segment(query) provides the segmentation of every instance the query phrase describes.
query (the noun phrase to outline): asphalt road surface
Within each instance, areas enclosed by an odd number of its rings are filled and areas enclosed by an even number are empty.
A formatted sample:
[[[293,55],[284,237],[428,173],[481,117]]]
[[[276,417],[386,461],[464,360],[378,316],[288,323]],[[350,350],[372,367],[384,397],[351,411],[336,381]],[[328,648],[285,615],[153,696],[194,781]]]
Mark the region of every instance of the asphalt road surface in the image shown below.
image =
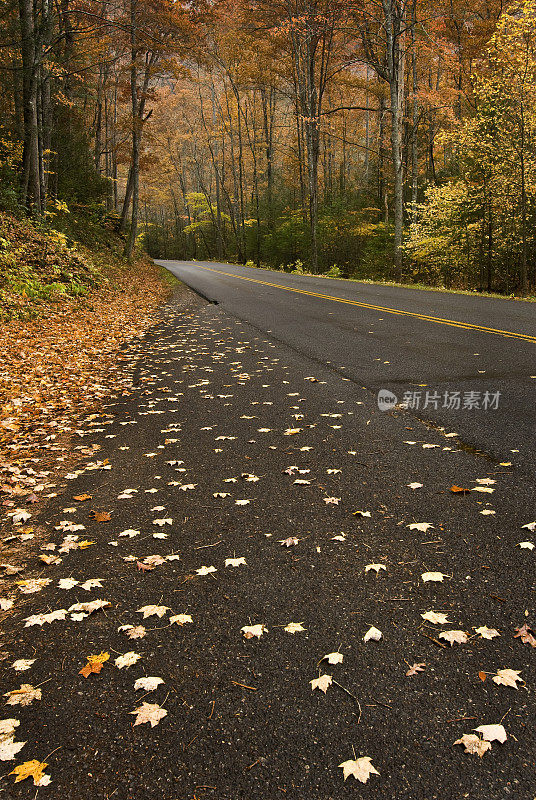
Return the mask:
[[[536,786],[534,561],[536,537],[534,477],[518,461],[530,448],[528,425],[520,432],[502,409],[445,416],[445,431],[425,424],[408,411],[381,412],[368,385],[403,390],[413,381],[438,387],[485,388],[486,372],[501,357],[503,378],[490,380],[489,388],[508,387],[529,407],[531,342],[392,314],[239,280],[238,275],[366,298],[368,305],[387,305],[383,289],[223,267],[231,278],[191,265],[172,269],[221,305],[210,305],[183,286],[154,328],[122,349],[113,389],[98,411],[77,422],[70,454],[54,438],[60,473],[33,472],[47,502],[8,508],[0,577],[1,667],[5,718],[0,729],[0,797],[13,800],[253,800],[535,800]],[[531,306],[387,289],[390,306],[447,316],[446,303],[466,306],[455,318],[499,327],[499,319],[470,309],[512,309],[504,329],[530,334]],[[51,785],[36,786],[27,771],[42,768]],[[486,456],[465,446],[455,432],[495,453]],[[365,783],[342,769],[356,769]]]
[[[418,417],[458,433],[462,442],[483,452],[498,462],[512,460],[517,467],[533,472],[536,454],[536,303],[325,279],[209,262],[158,261],[182,281],[207,298],[218,302],[225,311],[247,322],[285,344],[375,392],[388,389]]]

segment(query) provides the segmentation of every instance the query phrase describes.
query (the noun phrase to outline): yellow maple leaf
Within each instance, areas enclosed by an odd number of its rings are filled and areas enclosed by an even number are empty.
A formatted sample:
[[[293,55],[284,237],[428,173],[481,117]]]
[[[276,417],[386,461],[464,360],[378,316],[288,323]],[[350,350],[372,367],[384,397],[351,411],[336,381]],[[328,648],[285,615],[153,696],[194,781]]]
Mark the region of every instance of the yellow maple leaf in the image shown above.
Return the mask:
[[[35,787],[39,785],[44,776],[44,771],[47,766],[47,762],[40,762],[37,760],[30,760],[16,767],[10,774],[14,774],[18,777],[15,778],[15,783],[22,781],[29,777],[33,778]]]
[[[104,663],[110,658],[110,654],[104,651],[97,655],[91,655],[87,657],[87,664],[80,670],[79,674],[81,674],[86,678],[93,673],[99,674]]]

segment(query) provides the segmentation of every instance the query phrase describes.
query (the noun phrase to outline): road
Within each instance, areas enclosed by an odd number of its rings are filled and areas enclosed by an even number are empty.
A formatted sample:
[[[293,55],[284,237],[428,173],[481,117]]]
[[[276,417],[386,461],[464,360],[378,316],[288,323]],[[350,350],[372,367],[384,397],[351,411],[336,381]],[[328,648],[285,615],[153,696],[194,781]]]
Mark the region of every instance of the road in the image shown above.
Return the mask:
[[[4,768],[0,794],[8,800],[186,800],[506,800],[534,800],[536,741],[534,722],[535,652],[534,569],[536,533],[534,477],[526,475],[510,442],[497,438],[496,458],[514,462],[512,468],[490,460],[403,411],[383,413],[366,385],[405,387],[404,364],[413,365],[412,379],[451,385],[447,355],[418,354],[419,336],[466,352],[459,360],[488,365],[492,349],[509,365],[508,385],[518,387],[511,361],[518,352],[532,353],[530,342],[389,314],[240,280],[235,276],[219,276],[192,265],[173,269],[221,304],[210,305],[181,284],[151,331],[123,347],[111,391],[97,410],[75,424],[71,450],[57,438],[59,473],[36,472],[47,502],[11,508],[3,542],[0,584],[1,669],[5,706],[0,755]],[[315,280],[315,286],[342,297],[343,291],[384,302],[381,289]],[[365,786],[350,774],[345,782],[342,764],[369,759],[374,770]],[[473,732],[486,725],[503,725],[505,741],[488,744]],[[36,788],[32,779],[14,780],[36,764],[50,777],[51,787]],[[270,281],[302,288],[312,281],[269,273]],[[441,302],[442,296],[414,293],[414,313],[425,303]],[[456,371],[471,386],[479,372]],[[519,319],[510,329],[525,333],[529,320]],[[475,299],[447,298],[467,304],[465,320]],[[487,414],[477,410],[466,414],[472,421]]]
[[[406,401],[415,415],[459,434],[462,442],[485,453],[498,462],[511,460],[517,467],[533,473],[536,453],[536,307],[533,303],[312,277],[209,262],[158,261],[191,288],[221,305],[224,311],[250,323],[270,336],[377,393],[381,389],[391,390],[400,401]],[[475,391],[477,407],[463,408],[471,402],[467,394]],[[456,392],[460,393],[460,409],[456,409]],[[486,391],[488,408],[484,410]]]

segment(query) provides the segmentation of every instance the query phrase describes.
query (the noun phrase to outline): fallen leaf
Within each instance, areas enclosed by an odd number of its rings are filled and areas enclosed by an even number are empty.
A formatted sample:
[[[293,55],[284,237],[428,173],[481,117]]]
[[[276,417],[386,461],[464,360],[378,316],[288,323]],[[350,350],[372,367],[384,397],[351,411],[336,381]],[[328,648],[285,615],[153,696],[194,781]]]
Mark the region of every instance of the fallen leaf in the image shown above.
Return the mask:
[[[30,617],[25,617],[24,621],[26,622],[25,628],[29,628],[33,625],[44,625],[46,622],[49,626],[52,622],[56,622],[59,620],[64,620],[67,615],[67,610],[64,608],[59,608],[55,611],[51,611],[47,614],[34,614]]]
[[[104,512],[95,511],[91,510],[90,513],[90,517],[99,523],[111,521],[111,513],[103,511]]]
[[[45,768],[49,765],[45,762],[40,762],[36,760],[30,760],[32,761],[27,761],[15,768],[10,774],[14,774],[18,777],[15,778],[15,783],[22,781],[29,777],[33,778],[34,786],[47,786],[50,782],[50,777],[44,774]]]
[[[95,612],[111,605],[111,602],[101,599],[95,599],[95,600],[86,602],[78,603],[74,604],[69,607],[69,612],[75,611],[80,611],[86,614],[91,614]]]
[[[522,626],[514,629],[517,633],[514,633],[514,638],[521,638],[522,644],[529,644],[533,647],[536,647],[536,639],[534,636],[534,631],[526,623]]]
[[[89,591],[95,588],[103,588],[102,584],[101,579],[87,579],[84,583],[80,584],[80,588]]]
[[[452,744],[456,745],[461,744],[465,749],[465,753],[478,755],[481,759],[487,751],[491,749],[491,745],[489,741],[484,741],[474,734],[464,734]]]
[[[343,769],[344,781],[351,775],[352,775],[362,783],[366,783],[372,773],[378,775],[380,774],[371,763],[371,757],[361,757],[355,760],[348,760],[340,764],[339,767]]]
[[[183,625],[189,623],[193,623],[192,617],[188,614],[177,614],[179,615],[170,616],[169,619],[170,625],[175,623],[179,625]]]
[[[143,677],[136,680],[134,684],[134,690],[142,689],[146,691],[153,691],[160,685],[164,683],[163,679],[159,677]]]
[[[362,639],[364,640],[362,641],[367,642],[371,640],[375,641],[379,641],[383,636],[382,632],[378,629],[372,625]]]
[[[481,636],[482,638],[490,640],[501,635],[496,629],[492,629],[485,626],[479,626],[481,627],[475,628],[475,632]]]
[[[243,626],[241,629],[244,635],[244,639],[250,639],[255,637],[260,638],[266,632],[268,632],[264,624],[257,624],[252,626]]]
[[[129,667],[135,664],[142,656],[132,651],[130,651],[115,659],[115,665],[120,669]]]
[[[101,672],[103,664],[110,658],[110,654],[104,651],[97,655],[92,655],[87,657],[87,664],[78,672],[86,678],[93,673],[98,674]]]
[[[79,584],[79,581],[74,579],[69,578],[59,579],[58,588],[65,590],[70,590],[75,586]]]
[[[168,607],[164,606],[151,605],[147,605],[138,609],[136,613],[143,613],[143,618],[145,619],[150,616],[155,615],[160,618],[164,616],[167,611],[172,610]]]
[[[338,652],[333,652],[328,654],[324,656],[321,660],[327,660],[329,664],[334,665],[338,664],[343,662],[343,655],[337,651]]]
[[[297,632],[302,632],[306,630],[303,626],[302,623],[296,623],[290,622],[292,623],[287,624],[284,628],[285,631],[291,634],[293,634]]]
[[[128,637],[132,639],[137,639],[144,638],[146,634],[146,630],[144,626],[138,625],[140,626],[125,625],[121,625],[117,630],[121,632],[125,632]]]
[[[426,668],[426,663],[422,662],[424,663],[414,663],[409,669],[406,673],[406,677],[412,676],[420,672],[424,671],[425,666]]]
[[[455,644],[465,644],[468,640],[468,636],[464,631],[458,630],[451,630],[439,633],[439,639],[443,639],[449,642],[452,647]]]
[[[26,743],[26,741],[22,742],[15,742],[14,737],[3,737],[0,741],[0,761],[14,760],[15,756],[22,748]]]
[[[246,565],[246,559],[243,557],[239,557],[237,558],[229,558],[225,559],[225,567],[237,567],[241,565]]]
[[[7,718],[9,719],[0,720],[0,737],[9,737],[14,735],[16,728],[20,726],[20,721],[16,719],[12,718]]]
[[[474,729],[477,732],[482,734],[484,740],[491,742],[496,740],[503,744],[506,740],[507,736],[505,729],[502,724],[493,724],[491,725],[482,725]]]
[[[434,624],[450,624],[446,613],[430,611],[420,615],[424,620]]]
[[[13,662],[12,667],[14,669],[17,671],[25,671],[31,668],[31,666],[35,663],[35,659],[20,659]]]
[[[442,582],[444,577],[449,577],[441,572],[426,572],[421,575],[423,582]]]
[[[30,705],[35,700],[40,700],[42,695],[40,688],[35,688],[31,685],[25,684],[21,684],[20,689],[7,692],[2,696],[9,697],[5,704],[12,705],[20,704],[22,706]]]
[[[134,726],[146,723],[150,723],[151,727],[155,727],[167,714],[168,712],[157,704],[144,703],[140,707],[129,713],[132,714],[137,715],[134,724]]]
[[[497,684],[511,687],[517,690],[517,681],[524,682],[520,677],[520,671],[509,669],[497,669],[497,674],[492,677],[493,682]]]
[[[212,573],[216,572],[218,570],[213,566],[203,566],[195,570],[198,576],[205,576]]]
[[[51,579],[47,578],[35,578],[26,580],[16,581],[16,583],[19,587],[19,591],[22,593],[27,594],[35,593],[40,591],[51,583]]]
[[[332,682],[332,676],[327,674],[323,675],[310,681],[311,686],[313,691],[317,689],[321,690],[325,695]]]

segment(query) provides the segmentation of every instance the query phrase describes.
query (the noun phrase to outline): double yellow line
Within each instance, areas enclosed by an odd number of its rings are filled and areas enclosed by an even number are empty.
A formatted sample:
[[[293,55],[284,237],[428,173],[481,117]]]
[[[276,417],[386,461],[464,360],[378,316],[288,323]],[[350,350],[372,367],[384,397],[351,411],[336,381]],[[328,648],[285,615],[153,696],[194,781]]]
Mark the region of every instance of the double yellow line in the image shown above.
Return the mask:
[[[412,317],[425,321],[473,331],[488,333],[518,339],[529,342],[536,343],[536,336],[482,326],[466,322],[451,320],[423,314],[371,304],[287,286],[238,275],[202,266],[196,264],[197,268],[233,278],[251,282],[265,286],[336,302],[382,312],[387,313]]]

